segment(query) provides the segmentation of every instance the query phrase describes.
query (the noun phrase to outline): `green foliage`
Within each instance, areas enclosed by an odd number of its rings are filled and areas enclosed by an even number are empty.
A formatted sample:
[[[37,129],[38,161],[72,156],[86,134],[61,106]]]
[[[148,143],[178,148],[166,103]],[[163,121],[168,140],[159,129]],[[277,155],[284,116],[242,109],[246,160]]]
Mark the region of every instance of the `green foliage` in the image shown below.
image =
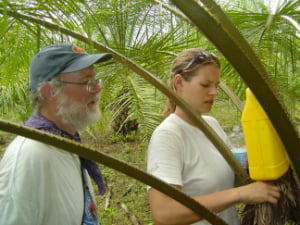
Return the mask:
[[[294,76],[299,77],[299,43],[299,30],[285,18],[288,17],[296,21],[300,21],[300,15],[299,10],[300,6],[300,2],[294,0],[282,1],[278,1],[278,5],[272,8],[265,5],[263,0],[259,1],[237,1],[235,5],[231,5],[231,7],[226,13],[248,41],[261,59],[274,82],[277,84],[280,91],[284,92],[292,86],[293,81],[291,81]],[[240,83],[236,82],[236,76],[231,76],[233,85],[229,85],[234,89],[238,88],[239,94],[243,89],[239,88]],[[294,93],[289,91],[288,95],[292,97]],[[237,5],[241,10],[237,10]]]
[[[0,30],[1,34],[0,46],[2,50],[0,54],[1,67],[0,72],[1,96],[20,96],[28,87],[28,70],[31,57],[44,45],[56,42],[65,41],[73,42],[82,46],[90,52],[94,52],[93,48],[71,38],[56,31],[50,31],[39,25],[23,20],[18,20],[7,15],[4,10],[18,11],[24,14],[41,18],[56,24],[81,33],[90,38],[106,45],[129,57],[154,74],[164,82],[168,82],[170,64],[178,51],[191,47],[201,47],[205,49],[215,51],[210,42],[193,27],[167,9],[152,1],[117,0],[101,1],[30,1],[30,5],[22,1],[4,1],[0,3],[0,8],[3,12],[0,18]],[[299,1],[280,1],[275,11],[266,6],[262,1],[239,1],[222,4],[227,14],[253,47],[261,59],[283,94],[291,113],[295,117],[296,107],[293,103],[299,96],[299,62],[299,43],[299,38],[296,29],[287,17],[299,22]],[[105,111],[110,110],[111,100],[120,101],[117,97],[122,90],[128,89],[129,91],[126,95],[126,105],[121,104],[119,109],[105,114],[112,116],[112,120],[118,116],[126,106],[129,110],[129,117],[126,121],[136,119],[140,125],[139,129],[143,139],[147,139],[155,126],[160,122],[160,114],[164,100],[164,96],[135,74],[118,64],[110,64],[110,65],[99,68],[100,76],[106,74],[103,95],[103,102],[99,105]],[[222,79],[240,98],[245,99],[245,84],[228,62],[218,53],[222,66]],[[17,112],[19,118],[25,118],[30,113],[28,99],[23,93],[16,103],[12,103],[7,100],[16,101],[15,97],[1,98],[2,113]],[[109,118],[98,125],[103,128],[111,125]],[[14,83],[14,88],[9,86]]]

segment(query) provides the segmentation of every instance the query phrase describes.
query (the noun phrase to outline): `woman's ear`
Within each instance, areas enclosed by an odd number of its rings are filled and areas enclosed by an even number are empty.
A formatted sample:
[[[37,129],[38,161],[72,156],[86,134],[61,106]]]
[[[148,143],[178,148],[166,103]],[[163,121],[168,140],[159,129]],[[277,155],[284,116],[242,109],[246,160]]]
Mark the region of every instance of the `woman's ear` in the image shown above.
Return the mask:
[[[174,77],[174,86],[175,90],[179,91],[178,90],[183,86],[183,79],[181,75],[180,74],[176,74]]]

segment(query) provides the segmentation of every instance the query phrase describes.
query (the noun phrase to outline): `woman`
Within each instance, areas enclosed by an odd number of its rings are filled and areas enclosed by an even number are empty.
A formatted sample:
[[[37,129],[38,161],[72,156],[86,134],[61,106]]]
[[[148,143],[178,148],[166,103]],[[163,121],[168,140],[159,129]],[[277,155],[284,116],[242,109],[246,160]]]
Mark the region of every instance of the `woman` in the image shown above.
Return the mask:
[[[280,195],[278,187],[272,185],[264,182],[255,182],[247,185],[234,188],[234,173],[226,161],[215,147],[199,128],[195,127],[194,123],[190,119],[180,107],[169,101],[165,113],[165,119],[156,129],[151,138],[148,150],[148,172],[179,189],[209,209],[215,212],[230,225],[235,225],[239,224],[237,214],[234,205],[238,203],[254,204],[264,202],[268,202],[276,204]],[[180,52],[173,63],[170,85],[173,90],[195,110],[201,115],[210,111],[217,95],[218,87],[220,80],[220,65],[218,59],[212,54],[197,48],[193,48]],[[149,191],[150,205],[153,218],[156,225],[191,224],[209,224],[209,223],[189,209],[166,195],[151,187]],[[202,116],[203,118],[226,143],[228,143],[228,138],[218,123],[213,117],[207,116]]]

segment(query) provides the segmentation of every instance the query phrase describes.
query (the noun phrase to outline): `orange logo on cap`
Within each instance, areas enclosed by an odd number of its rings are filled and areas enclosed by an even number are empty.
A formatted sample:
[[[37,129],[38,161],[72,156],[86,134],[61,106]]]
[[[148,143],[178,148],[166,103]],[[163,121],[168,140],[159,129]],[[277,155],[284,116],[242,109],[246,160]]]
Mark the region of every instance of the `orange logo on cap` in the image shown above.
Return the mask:
[[[86,53],[86,51],[82,48],[75,45],[72,45],[72,50],[77,53]]]

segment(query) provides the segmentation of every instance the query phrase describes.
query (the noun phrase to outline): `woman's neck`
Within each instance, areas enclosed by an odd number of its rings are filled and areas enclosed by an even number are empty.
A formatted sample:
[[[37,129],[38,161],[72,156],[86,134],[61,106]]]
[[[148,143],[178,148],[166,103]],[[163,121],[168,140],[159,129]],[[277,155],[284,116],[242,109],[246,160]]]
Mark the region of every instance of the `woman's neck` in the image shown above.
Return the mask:
[[[174,114],[178,116],[182,119],[188,123],[193,126],[196,126],[196,123],[194,122],[193,121],[180,107],[176,106],[176,108],[174,112]],[[202,115],[200,114],[199,114],[200,116]]]

